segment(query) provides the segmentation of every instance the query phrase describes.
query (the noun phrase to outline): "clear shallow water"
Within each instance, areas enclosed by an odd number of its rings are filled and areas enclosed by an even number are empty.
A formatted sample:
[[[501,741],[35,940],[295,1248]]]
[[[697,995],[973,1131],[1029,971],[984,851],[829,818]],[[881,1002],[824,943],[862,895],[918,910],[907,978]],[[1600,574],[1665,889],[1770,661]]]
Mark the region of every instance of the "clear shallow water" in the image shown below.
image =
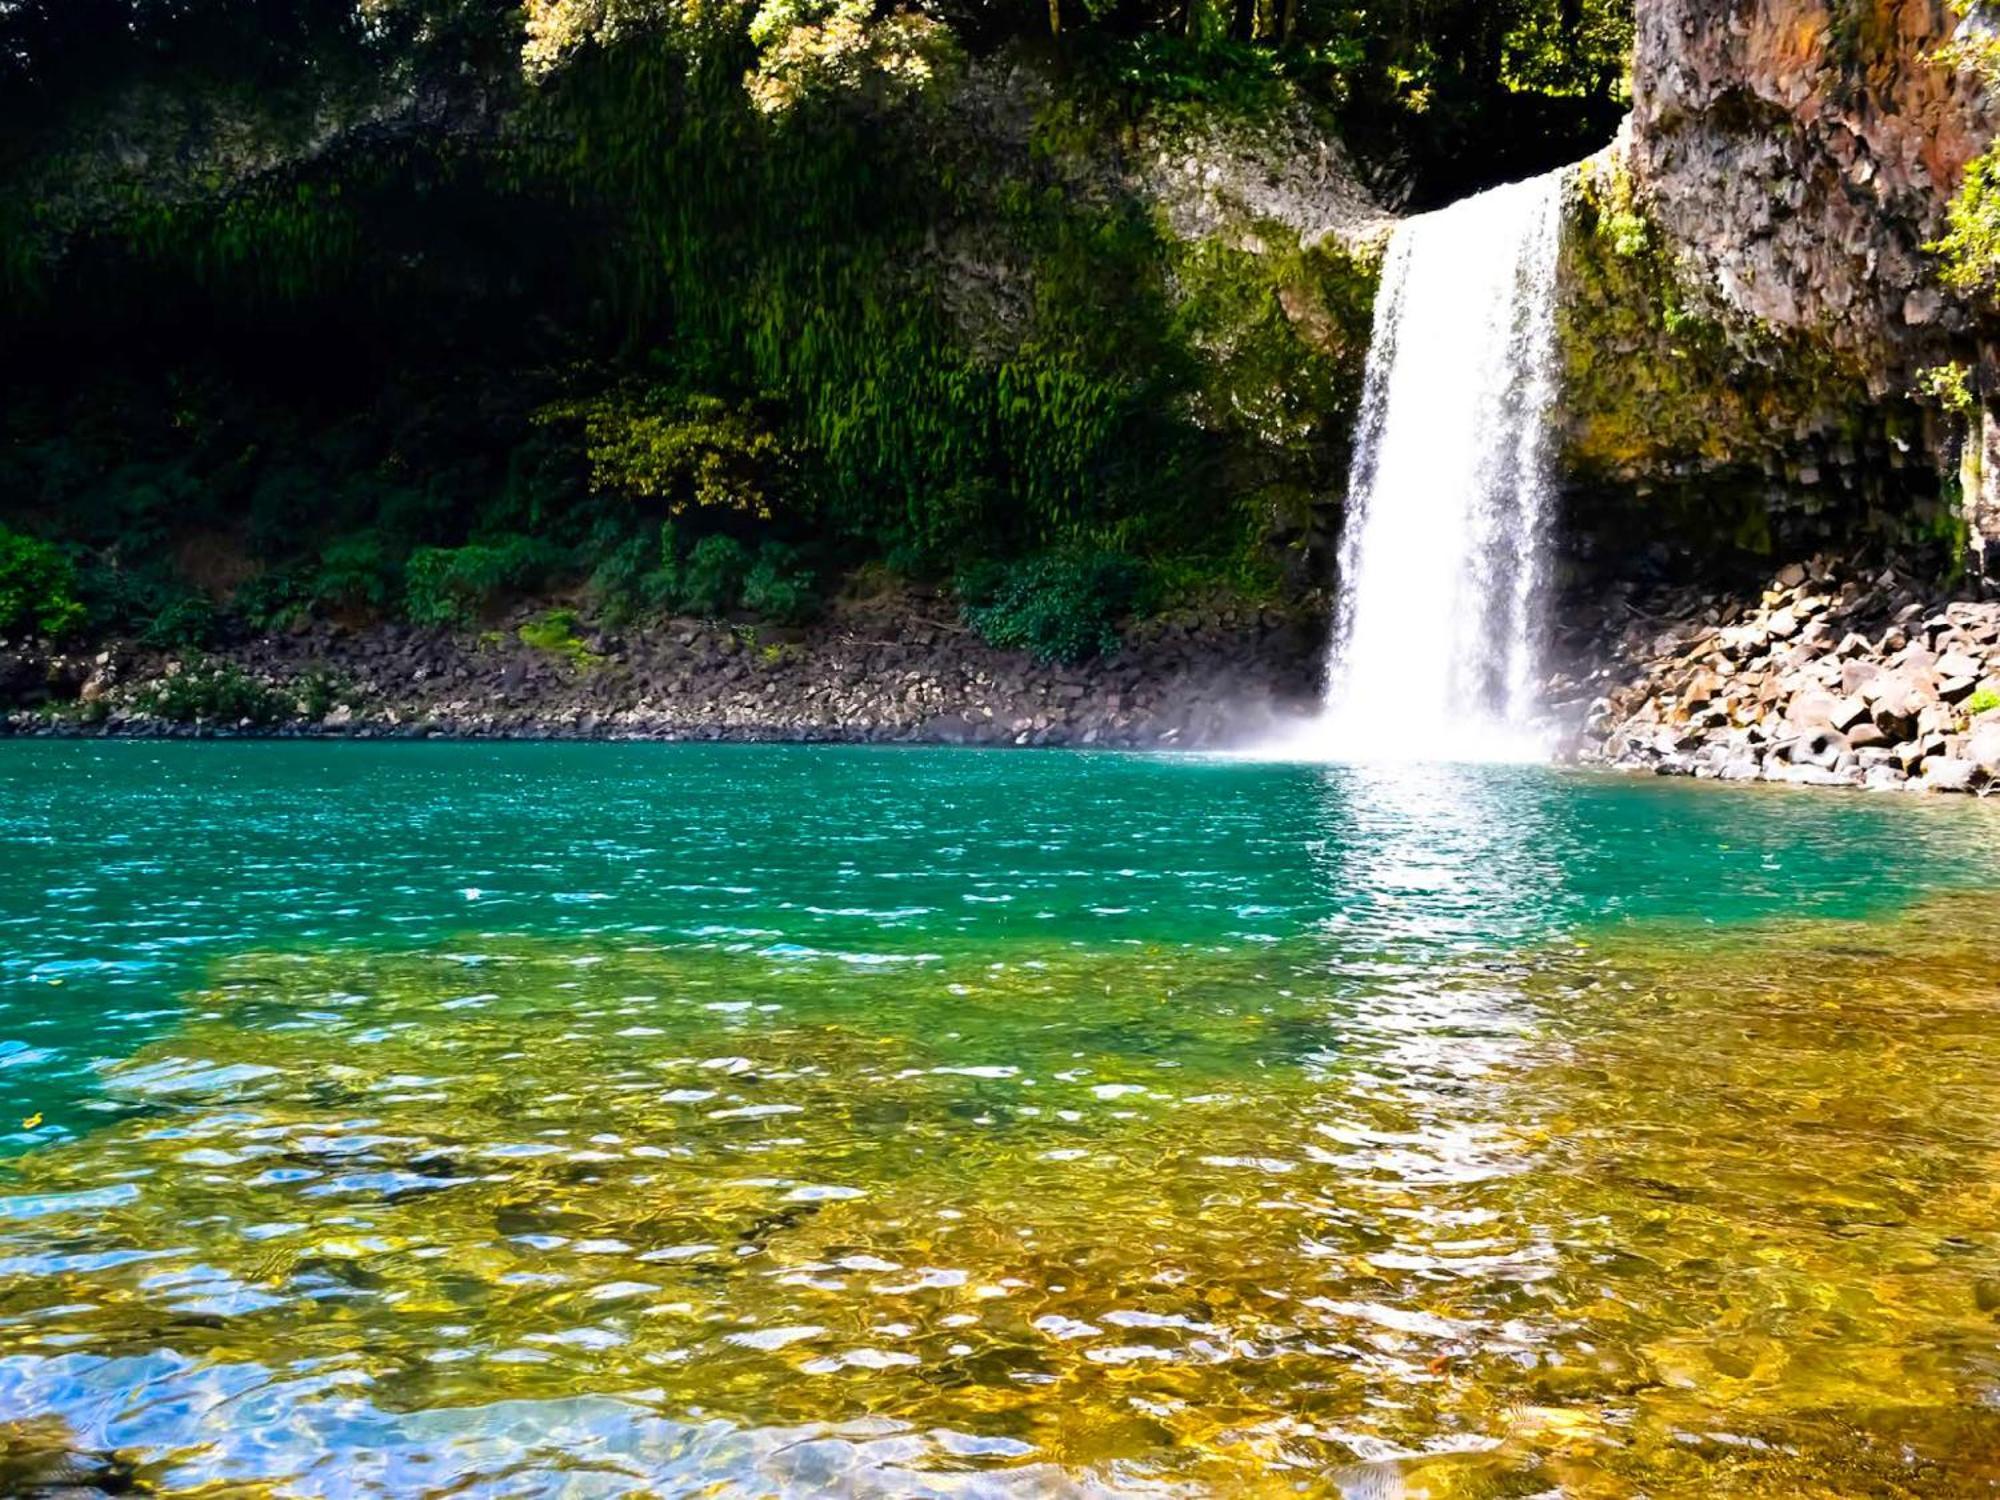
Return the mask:
[[[627,746],[0,745],[0,1074],[7,1096],[0,1193],[0,1490],[118,1465],[171,1492],[227,1484],[301,1494],[1983,1494],[2000,1484],[2000,824],[1986,807],[1588,778],[1510,767],[1393,771],[1059,754]]]

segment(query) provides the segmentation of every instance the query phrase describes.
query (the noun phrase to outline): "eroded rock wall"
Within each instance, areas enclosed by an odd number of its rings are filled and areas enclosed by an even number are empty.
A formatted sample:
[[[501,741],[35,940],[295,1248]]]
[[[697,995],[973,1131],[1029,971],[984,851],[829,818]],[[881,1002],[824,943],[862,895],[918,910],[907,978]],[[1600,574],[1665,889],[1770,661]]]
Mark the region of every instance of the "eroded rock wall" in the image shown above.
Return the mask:
[[[1768,574],[1770,558],[1843,547],[1864,533],[1902,544],[1949,529],[1954,511],[1939,482],[1940,422],[1904,390],[1876,396],[1862,357],[1801,329],[1774,326],[1730,304],[1664,226],[1632,177],[1629,141],[1622,141],[1575,171],[1567,189],[1558,328],[1563,377],[1562,454],[1567,490],[1565,556],[1584,583],[1606,577],[1713,579]]]
[[[2000,117],[1979,80],[1938,55],[1963,22],[1961,10],[1935,0],[1642,0],[1638,12],[1629,159],[1637,188],[1662,228],[1728,305],[1774,329],[1802,331],[1858,362],[1877,396],[1901,390],[1917,368],[1950,354],[1953,340],[1973,331],[1973,312],[1944,291],[1927,244],[1937,239],[1967,163],[1989,143]]]
[[[1739,569],[1767,575],[1774,560],[1874,544],[1952,555],[1982,505],[1978,462],[1977,421],[1922,393],[1928,371],[1979,364],[1988,311],[1949,292],[1931,251],[1968,162],[1990,143],[2000,116],[1984,86],[1943,52],[1970,20],[1938,0],[1639,0],[1632,115],[1619,140],[1577,171],[1570,191],[1563,281],[1564,451],[1570,486],[1570,557],[1580,575],[1718,577]]]

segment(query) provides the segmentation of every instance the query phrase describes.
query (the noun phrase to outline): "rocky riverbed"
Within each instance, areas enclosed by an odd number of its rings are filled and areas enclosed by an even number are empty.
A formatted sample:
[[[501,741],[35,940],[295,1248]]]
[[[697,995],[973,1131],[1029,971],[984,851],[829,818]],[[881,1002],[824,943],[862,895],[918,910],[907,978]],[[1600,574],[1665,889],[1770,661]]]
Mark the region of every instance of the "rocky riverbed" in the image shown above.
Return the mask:
[[[1867,567],[1822,556],[1783,567],[1760,593],[1730,596],[1688,587],[1640,596],[1621,592],[1604,603],[1582,667],[1558,684],[1557,693],[1581,719],[1572,754],[1585,763],[1719,779],[1966,792],[2000,789],[2000,602],[1938,596],[1895,565]]]
[[[35,735],[205,735],[222,734],[838,741],[1206,748],[1250,740],[1311,709],[1318,692],[1323,627],[1309,616],[1246,609],[1190,610],[1135,625],[1116,655],[1066,667],[985,645],[942,599],[914,595],[838,606],[808,628],[673,618],[608,628],[525,606],[476,630],[442,631],[383,625],[349,629],[325,621],[192,654],[124,645],[63,652],[34,642],[0,645],[0,732]]]

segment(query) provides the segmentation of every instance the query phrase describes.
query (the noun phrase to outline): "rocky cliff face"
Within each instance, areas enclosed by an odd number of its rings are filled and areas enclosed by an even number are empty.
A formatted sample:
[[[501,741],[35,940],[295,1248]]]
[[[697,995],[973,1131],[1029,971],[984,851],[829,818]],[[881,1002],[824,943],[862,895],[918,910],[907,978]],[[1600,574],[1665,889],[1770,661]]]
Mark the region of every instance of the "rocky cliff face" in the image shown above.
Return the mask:
[[[1994,311],[1950,292],[1932,251],[1967,167],[1994,139],[2000,110],[1981,82],[1941,53],[1954,38],[1982,31],[1984,16],[1932,0],[1639,0],[1633,115],[1621,141],[1578,171],[1570,196],[1563,317],[1574,556],[1630,550],[1634,536],[1702,552],[1680,586],[1635,590],[1629,581],[1580,591],[1565,627],[1601,637],[1583,653],[1589,678],[1565,685],[1575,708],[1590,700],[1577,752],[1582,759],[1703,777],[1970,791],[2000,784],[2000,603],[1972,598],[2000,577],[2000,427],[1991,408]],[[1970,376],[1959,400],[1925,373],[1953,365]]]
[[[1565,253],[1566,458],[1573,481],[1574,550],[1586,569],[1639,534],[1680,555],[1686,575],[1873,538],[1955,547],[1960,528],[2000,512],[2000,463],[1985,469],[1983,422],[1918,395],[1927,369],[1980,361],[1983,311],[1947,291],[1931,252],[1967,164],[1993,139],[2000,111],[1976,78],[1939,54],[1972,20],[1938,0],[1639,0],[1631,118],[1622,137],[1576,176]]]
[[[1968,163],[1991,139],[2000,116],[1978,81],[1937,56],[1962,23],[1942,0],[1641,0],[1638,16],[1630,161],[1636,185],[1659,224],[1728,305],[1774,329],[1804,331],[1860,364],[1877,396],[1900,390],[1919,366],[1944,357],[1973,328],[1972,312],[1945,293],[1925,247],[1942,232],[1944,211]]]

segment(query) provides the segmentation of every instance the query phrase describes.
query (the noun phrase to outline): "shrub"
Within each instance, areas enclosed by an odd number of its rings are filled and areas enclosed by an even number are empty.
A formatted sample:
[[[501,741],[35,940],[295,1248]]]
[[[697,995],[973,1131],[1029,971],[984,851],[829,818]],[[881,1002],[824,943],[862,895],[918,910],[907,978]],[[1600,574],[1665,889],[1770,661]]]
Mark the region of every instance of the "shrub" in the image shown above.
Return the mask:
[[[799,549],[782,543],[766,542],[760,547],[756,562],[750,569],[743,584],[742,599],[744,606],[764,618],[781,623],[792,624],[811,618],[819,607],[816,575],[803,562]]]
[[[712,395],[630,383],[589,399],[558,403],[537,413],[538,422],[581,422],[594,491],[634,501],[663,503],[671,514],[694,509],[727,510],[768,520],[784,499],[793,457],[751,403],[733,403]]]
[[[679,606],[683,572],[683,538],[675,522],[668,520],[660,526],[656,565],[639,579],[637,592],[640,602],[646,607],[656,609],[671,609]]]
[[[188,663],[179,673],[163,678],[140,694],[137,701],[142,711],[174,722],[189,723],[203,722],[269,724],[282,717],[291,706],[288,698],[229,663],[198,660]]]
[[[1990,689],[1982,688],[1975,692],[1966,703],[1965,711],[1969,717],[1976,717],[1987,712],[2000,708],[2000,694]]]
[[[681,572],[677,599],[681,607],[695,614],[714,615],[722,613],[738,601],[749,567],[749,554],[741,542],[726,536],[707,536],[696,542]]]
[[[454,548],[424,547],[412,552],[406,566],[406,612],[415,623],[431,625],[462,625],[505,593],[527,588],[541,582],[558,564],[561,556],[548,544],[526,536],[514,535]]]
[[[52,545],[0,526],[0,632],[26,629],[45,636],[60,636],[75,628],[83,620],[84,610],[77,598],[75,572],[67,558]]]
[[[108,634],[140,635],[185,587],[160,566],[131,567],[101,555],[86,559],[78,569],[79,588],[91,627]]]
[[[168,599],[141,632],[140,639],[147,645],[172,650],[198,649],[211,645],[217,629],[216,610],[207,596],[192,590],[182,590]]]
[[[654,557],[653,547],[645,537],[632,537],[604,552],[588,581],[589,593],[598,601],[604,618],[614,622],[627,618],[646,601]]]
[[[1115,650],[1119,642],[1115,621],[1138,604],[1145,572],[1136,561],[1119,553],[1099,552],[1053,552],[1018,562],[995,573],[964,577],[964,618],[990,643],[1003,648],[1026,650],[1040,661],[1072,663]]]
[[[386,612],[396,600],[401,582],[399,566],[381,537],[373,532],[359,532],[331,541],[322,551],[320,562],[309,586],[312,603],[337,609],[365,611],[372,614]]]
[[[320,719],[340,704],[357,705],[358,696],[350,679],[344,674],[328,667],[314,667],[299,675],[293,685],[299,712],[308,719]]]
[[[953,591],[964,608],[971,609],[992,604],[1006,585],[1010,571],[1009,565],[990,558],[982,558],[961,566],[952,578]]]
[[[232,612],[257,629],[264,630],[282,629],[307,612],[310,602],[308,581],[297,568],[268,568],[238,586],[230,601]]]

